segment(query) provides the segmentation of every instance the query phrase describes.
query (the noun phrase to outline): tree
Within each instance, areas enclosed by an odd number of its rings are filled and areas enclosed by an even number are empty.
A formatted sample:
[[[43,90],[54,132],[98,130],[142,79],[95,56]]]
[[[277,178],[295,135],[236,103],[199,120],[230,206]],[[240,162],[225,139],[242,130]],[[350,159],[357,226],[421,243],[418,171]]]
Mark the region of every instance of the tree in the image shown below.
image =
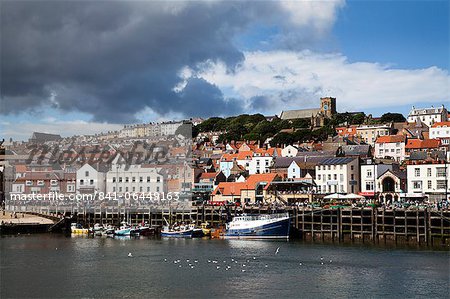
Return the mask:
[[[197,136],[193,136],[193,128],[192,123],[184,123],[176,129],[175,134],[176,135],[181,135],[185,137],[186,138],[192,138]],[[195,129],[196,133],[197,135],[198,133],[197,128]]]
[[[281,132],[276,135],[273,138],[270,143],[271,146],[273,147],[286,145],[293,144],[294,140],[294,136],[291,134],[283,132]]]
[[[404,116],[400,113],[392,113],[388,112],[388,113],[383,114],[380,119],[380,123],[399,122],[405,122],[406,120]]]

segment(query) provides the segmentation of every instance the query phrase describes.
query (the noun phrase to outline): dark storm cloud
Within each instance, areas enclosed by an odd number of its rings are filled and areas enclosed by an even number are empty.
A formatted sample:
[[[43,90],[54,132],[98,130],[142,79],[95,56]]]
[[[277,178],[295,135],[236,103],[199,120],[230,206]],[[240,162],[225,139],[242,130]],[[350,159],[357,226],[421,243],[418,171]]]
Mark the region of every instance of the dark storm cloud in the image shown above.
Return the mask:
[[[225,98],[218,88],[203,80],[193,78],[188,80],[185,90],[178,93],[172,90],[180,81],[178,73],[185,65],[194,70],[204,61],[224,61],[230,70],[243,60],[243,55],[233,44],[233,39],[255,20],[271,19],[278,7],[275,1],[240,3],[236,1],[224,2],[114,2],[101,1],[91,2],[21,1],[1,2],[1,45],[2,113],[18,113],[44,105],[49,105],[65,111],[79,111],[92,114],[94,120],[119,123],[136,121],[134,115],[147,107],[162,115],[173,112],[191,116],[205,116],[237,113],[240,108],[239,101]]]

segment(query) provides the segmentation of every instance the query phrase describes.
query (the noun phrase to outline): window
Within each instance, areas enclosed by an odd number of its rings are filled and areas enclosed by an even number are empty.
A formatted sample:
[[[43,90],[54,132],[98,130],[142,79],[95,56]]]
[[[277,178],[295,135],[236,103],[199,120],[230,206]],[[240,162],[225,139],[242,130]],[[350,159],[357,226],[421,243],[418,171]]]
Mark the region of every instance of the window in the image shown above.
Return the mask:
[[[427,176],[430,177],[432,176],[432,169],[431,168],[427,168]]]
[[[354,170],[354,165],[351,165],[351,170]]]
[[[331,174],[328,174],[328,180],[331,180]]]
[[[379,151],[380,155],[384,153],[384,150],[383,149],[379,149]]]
[[[147,182],[150,182],[150,176],[147,176]]]
[[[90,185],[93,185],[94,184],[94,180],[92,178],[90,181]]]
[[[337,174],[334,174],[334,178],[332,179],[337,180]]]
[[[135,192],[136,191],[135,187],[132,187],[132,191]]]
[[[367,171],[367,178],[372,178],[372,171],[373,170],[369,169]]]
[[[445,189],[446,187],[446,181],[444,180],[437,180],[436,183],[436,189]]]
[[[351,180],[354,180],[354,174],[351,174]]]
[[[125,192],[128,192],[129,190],[129,188],[127,187],[125,187]]]
[[[89,171],[85,171],[85,177],[88,177],[89,175]]]
[[[143,181],[143,177],[140,177],[139,180],[140,183],[144,182]]]
[[[119,192],[122,192],[122,187],[119,187]]]
[[[157,177],[157,182],[160,182],[160,177]]]
[[[413,181],[413,189],[421,189],[422,187],[422,181]]]
[[[112,180],[113,183],[117,182],[116,181],[116,177],[113,177]]]
[[[129,181],[129,177],[125,177],[125,182],[128,183]]]
[[[344,180],[344,175],[342,174],[340,174],[340,181],[343,182]]]
[[[122,177],[119,177],[119,183],[122,183]]]
[[[321,180],[321,175],[319,173],[317,176],[317,180],[321,181],[319,180]]]
[[[116,187],[113,186],[112,191],[115,192],[116,192]]]
[[[374,189],[374,182],[372,181],[368,181],[370,182],[366,182],[366,190],[369,191],[373,191]]]
[[[135,177],[132,177],[132,181],[133,183],[137,180],[136,179]]]
[[[427,184],[427,188],[430,189],[432,189],[432,181],[430,180],[428,180]]]
[[[42,180],[38,180],[37,183],[38,186],[44,186],[44,181]]]
[[[27,180],[26,182],[26,186],[32,186],[33,184],[31,180]]]
[[[143,187],[141,186],[140,185],[139,192],[143,192]]]
[[[150,192],[150,187],[147,187],[147,192]]]
[[[436,170],[436,176],[439,177],[445,177],[446,175],[445,171],[445,167],[437,167]]]
[[[414,173],[415,171],[415,177],[420,177],[420,168],[415,168]]]
[[[84,180],[82,178],[79,182],[80,185],[84,185]]]
[[[159,192],[160,191],[160,187],[159,186],[156,188],[156,192]]]
[[[396,149],[396,154],[399,155],[400,153],[400,149]]]

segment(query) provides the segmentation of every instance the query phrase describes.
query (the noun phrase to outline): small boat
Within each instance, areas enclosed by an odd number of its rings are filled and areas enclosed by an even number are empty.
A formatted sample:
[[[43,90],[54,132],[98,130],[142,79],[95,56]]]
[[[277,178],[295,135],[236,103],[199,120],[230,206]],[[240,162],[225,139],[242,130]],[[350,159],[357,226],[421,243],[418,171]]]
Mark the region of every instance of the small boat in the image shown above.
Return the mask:
[[[74,234],[88,234],[89,230],[82,227],[81,224],[73,223],[71,225],[71,233]]]
[[[103,226],[98,223],[96,223],[93,228],[89,229],[89,233],[90,233],[96,236],[102,236],[103,232],[106,229]]]
[[[119,229],[117,230],[115,230],[114,235],[117,236],[130,236],[131,232],[132,229],[130,225],[123,221]]]
[[[155,228],[150,227],[146,226],[140,226],[139,229],[139,235],[142,236],[151,236],[155,235]]]
[[[115,228],[113,227],[109,227],[107,228],[103,231],[103,235],[106,236],[114,236],[115,232]]]
[[[255,215],[246,215],[238,216],[233,218],[232,221],[226,224],[226,230],[224,236],[226,238],[242,238],[265,239],[276,239],[280,238],[287,239],[289,238],[290,218],[288,213],[283,213],[279,214]]]
[[[183,238],[189,238],[202,237],[203,233],[202,229],[196,228],[195,227],[195,226],[191,224],[192,225],[184,225],[172,227],[172,228],[168,226],[163,227],[162,231],[161,232],[161,237]]]
[[[201,224],[201,228],[204,236],[209,236],[211,233],[211,227],[208,222],[205,222]]]

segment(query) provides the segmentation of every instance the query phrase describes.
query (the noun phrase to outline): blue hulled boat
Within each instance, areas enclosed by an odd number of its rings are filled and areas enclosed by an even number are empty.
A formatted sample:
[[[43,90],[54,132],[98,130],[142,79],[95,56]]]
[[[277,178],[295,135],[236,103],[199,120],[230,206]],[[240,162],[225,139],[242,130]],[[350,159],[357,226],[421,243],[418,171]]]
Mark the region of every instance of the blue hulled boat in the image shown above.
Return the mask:
[[[194,227],[196,226],[190,225],[181,225],[183,226],[179,226],[171,228],[168,226],[163,227],[162,231],[161,232],[161,237],[183,238],[187,238],[202,237],[204,232],[200,229]]]
[[[234,217],[233,220],[226,225],[226,231],[224,235],[225,238],[242,238],[265,239],[285,239],[289,238],[290,222],[290,218],[288,213],[281,214],[253,215],[245,215]]]

